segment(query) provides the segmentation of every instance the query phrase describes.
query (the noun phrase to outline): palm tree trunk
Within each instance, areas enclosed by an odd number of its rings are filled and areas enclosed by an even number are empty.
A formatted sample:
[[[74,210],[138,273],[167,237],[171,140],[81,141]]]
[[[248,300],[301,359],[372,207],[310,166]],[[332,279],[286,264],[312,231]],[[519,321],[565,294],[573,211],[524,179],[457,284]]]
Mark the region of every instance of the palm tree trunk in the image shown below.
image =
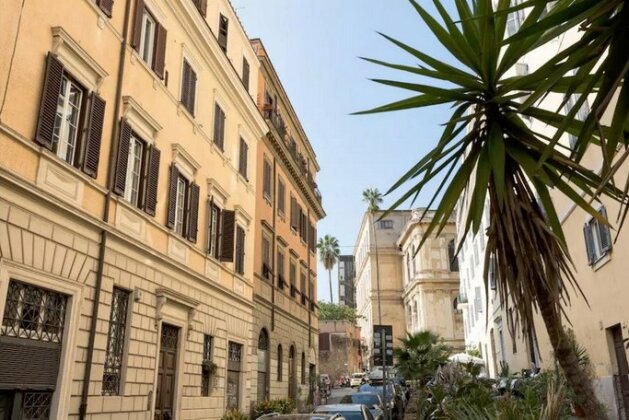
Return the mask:
[[[537,295],[541,315],[545,324],[556,359],[563,371],[566,378],[567,382],[574,392],[579,403],[585,412],[588,419],[597,420],[604,420],[608,418],[606,413],[596,397],[594,391],[591,380],[586,373],[580,364],[574,348],[563,326],[560,312],[558,310],[549,293],[541,287],[537,287]]]
[[[331,273],[331,269],[328,270],[329,276],[329,283],[330,295],[330,299],[331,303],[334,303],[333,295],[332,278]]]

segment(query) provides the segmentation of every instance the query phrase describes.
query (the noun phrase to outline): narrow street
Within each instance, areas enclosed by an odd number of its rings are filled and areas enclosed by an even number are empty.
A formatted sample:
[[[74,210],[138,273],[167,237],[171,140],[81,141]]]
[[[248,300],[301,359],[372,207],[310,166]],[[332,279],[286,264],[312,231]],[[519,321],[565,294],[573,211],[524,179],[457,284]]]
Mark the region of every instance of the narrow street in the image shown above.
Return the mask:
[[[344,388],[333,388],[331,394],[331,395],[328,399],[327,404],[334,404],[339,403],[342,397],[346,395],[348,395],[354,392],[356,392],[357,388],[346,387],[342,387]]]

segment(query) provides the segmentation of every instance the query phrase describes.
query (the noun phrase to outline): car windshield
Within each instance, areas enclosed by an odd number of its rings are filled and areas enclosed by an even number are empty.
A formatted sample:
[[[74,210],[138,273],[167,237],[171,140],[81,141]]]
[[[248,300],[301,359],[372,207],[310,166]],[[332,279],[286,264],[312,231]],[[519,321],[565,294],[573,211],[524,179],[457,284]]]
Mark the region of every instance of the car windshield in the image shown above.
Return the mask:
[[[340,402],[345,403],[362,404],[370,407],[374,405],[379,404],[379,398],[375,395],[355,394],[353,395],[347,395],[342,398]]]

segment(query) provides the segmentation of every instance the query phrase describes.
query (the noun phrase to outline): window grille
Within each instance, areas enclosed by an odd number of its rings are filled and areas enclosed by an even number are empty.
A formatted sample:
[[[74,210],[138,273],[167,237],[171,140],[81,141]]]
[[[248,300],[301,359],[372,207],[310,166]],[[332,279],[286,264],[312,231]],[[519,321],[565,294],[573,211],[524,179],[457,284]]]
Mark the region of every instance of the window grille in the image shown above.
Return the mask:
[[[120,390],[121,373],[123,362],[125,338],[129,298],[130,292],[115,287],[113,290],[111,311],[107,345],[104,368],[102,391],[103,395],[118,395]]]
[[[63,335],[63,327],[67,302],[67,296],[62,294],[26,284],[18,281],[10,280],[2,325],[0,329],[0,335],[57,343],[61,343]]]
[[[52,397],[52,392],[25,392],[23,398],[22,419],[29,420],[48,420],[50,417],[50,412]]]
[[[201,393],[202,396],[209,396],[210,385],[211,377],[211,372],[209,366],[206,367],[206,363],[212,362],[213,337],[210,335],[204,335],[203,356],[203,362],[204,364],[202,372]]]

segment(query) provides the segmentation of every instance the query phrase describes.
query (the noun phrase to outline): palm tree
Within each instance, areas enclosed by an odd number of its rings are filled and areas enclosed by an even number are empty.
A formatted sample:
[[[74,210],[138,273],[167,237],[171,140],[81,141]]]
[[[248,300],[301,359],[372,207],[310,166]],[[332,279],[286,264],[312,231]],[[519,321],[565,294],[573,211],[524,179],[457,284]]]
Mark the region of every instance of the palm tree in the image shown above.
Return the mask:
[[[363,191],[363,202],[366,202],[368,204],[367,213],[372,214],[380,210],[380,205],[383,201],[381,192],[376,188],[369,188]]]
[[[326,270],[328,270],[329,276],[330,299],[331,303],[334,303],[333,296],[332,280],[331,271],[338,260],[340,252],[338,241],[335,237],[326,234],[324,237],[320,238],[317,247],[319,251],[319,256]]]
[[[434,233],[439,234],[455,210],[458,198],[467,193],[470,197],[462,237],[479,232],[485,203],[488,198],[490,219],[485,260],[485,283],[491,258],[497,270],[497,289],[503,302],[511,301],[514,305],[513,324],[522,328],[524,334],[530,337],[533,332],[533,314],[537,310],[541,315],[557,360],[589,418],[606,419],[595,397],[593,387],[586,373],[581,369],[562,323],[563,303],[569,301],[569,290],[579,290],[572,271],[572,264],[560,220],[550,194],[550,188],[561,193],[602,223],[609,223],[589,203],[601,194],[623,203],[626,196],[610,182],[582,165],[567,147],[535,130],[524,120],[535,119],[547,126],[578,135],[585,124],[539,107],[537,102],[526,99],[541,85],[557,94],[584,91],[595,84],[587,72],[576,77],[564,76],[580,65],[578,60],[567,62],[556,60],[527,75],[507,76],[508,72],[528,53],[559,34],[562,27],[513,39],[504,39],[510,0],[498,0],[495,11],[493,0],[455,0],[458,16],[451,17],[439,0],[433,0],[441,23],[415,0],[408,0],[456,64],[445,63],[389,36],[384,37],[420,61],[418,67],[369,59],[370,62],[431,80],[427,83],[375,79],[375,82],[413,92],[414,96],[363,112],[370,113],[410,109],[445,104],[450,105],[453,111],[436,146],[394,184],[389,192],[409,183],[409,187],[391,207],[395,208],[418,194],[431,181],[440,180],[427,209],[436,204],[435,212],[420,245]],[[545,19],[547,1],[534,0],[525,2],[531,9],[521,27],[521,32]],[[600,143],[599,130],[592,130],[584,141],[594,144]],[[549,75],[564,71],[551,84],[547,83]],[[573,0],[560,0],[557,4],[561,6]]]
[[[407,336],[399,339],[403,347],[394,349],[394,353],[397,359],[397,367],[399,372],[406,378],[412,380],[418,380],[421,385],[424,385],[429,378],[433,377],[438,368],[448,363],[448,357],[451,350],[448,346],[444,344],[440,336],[428,330],[424,330],[413,334],[407,333]]]

